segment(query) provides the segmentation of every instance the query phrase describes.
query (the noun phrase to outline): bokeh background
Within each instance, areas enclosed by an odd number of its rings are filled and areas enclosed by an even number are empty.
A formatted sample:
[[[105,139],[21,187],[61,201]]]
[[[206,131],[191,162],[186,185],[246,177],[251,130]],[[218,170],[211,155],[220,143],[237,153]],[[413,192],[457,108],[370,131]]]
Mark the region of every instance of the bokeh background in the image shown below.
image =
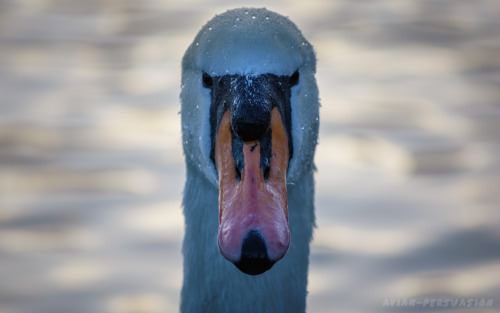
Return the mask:
[[[317,152],[316,228],[310,259],[308,312],[500,312],[500,2],[493,0],[357,1],[341,0],[281,1],[121,0],[0,0],[0,313],[55,313],[66,312],[153,313],[178,311],[182,272],[181,242],[183,235],[183,220],[180,201],[185,177],[179,122],[180,63],[182,55],[201,26],[215,14],[239,6],[265,6],[291,18],[317,50],[321,111],[320,143]],[[388,299],[419,300],[426,299],[494,299],[490,307],[455,308],[383,306]]]

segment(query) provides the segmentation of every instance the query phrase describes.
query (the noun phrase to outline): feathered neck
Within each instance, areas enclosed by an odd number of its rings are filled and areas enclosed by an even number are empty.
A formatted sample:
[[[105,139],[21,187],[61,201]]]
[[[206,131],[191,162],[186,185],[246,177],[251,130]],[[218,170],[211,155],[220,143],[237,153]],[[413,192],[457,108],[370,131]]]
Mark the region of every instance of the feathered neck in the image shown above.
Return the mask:
[[[203,175],[198,168],[187,162],[187,177],[183,201],[185,220],[185,235],[183,244],[184,264],[184,279],[181,297],[181,312],[187,313],[196,312],[260,312],[305,312],[309,248],[314,222],[313,200],[314,188],[312,168],[305,171],[303,178],[296,184],[288,186],[289,219],[291,235],[291,243],[288,253],[270,271],[258,276],[250,276],[241,272],[232,264],[221,256],[217,247],[218,213],[218,190]]]

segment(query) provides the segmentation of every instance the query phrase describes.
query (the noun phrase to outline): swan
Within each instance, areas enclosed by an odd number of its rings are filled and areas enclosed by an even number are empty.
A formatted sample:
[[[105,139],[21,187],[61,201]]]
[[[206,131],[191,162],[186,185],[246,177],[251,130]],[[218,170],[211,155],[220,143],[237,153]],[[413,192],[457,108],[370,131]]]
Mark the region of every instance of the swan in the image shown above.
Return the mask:
[[[186,179],[182,203],[185,220],[185,232],[182,249],[184,260],[180,312],[305,312],[306,304],[309,246],[314,225],[314,156],[318,133],[319,119],[318,91],[315,78],[316,60],[313,48],[292,21],[267,9],[242,8],[231,10],[216,16],[203,26],[186,52],[182,61],[181,110],[182,137],[186,168]]]

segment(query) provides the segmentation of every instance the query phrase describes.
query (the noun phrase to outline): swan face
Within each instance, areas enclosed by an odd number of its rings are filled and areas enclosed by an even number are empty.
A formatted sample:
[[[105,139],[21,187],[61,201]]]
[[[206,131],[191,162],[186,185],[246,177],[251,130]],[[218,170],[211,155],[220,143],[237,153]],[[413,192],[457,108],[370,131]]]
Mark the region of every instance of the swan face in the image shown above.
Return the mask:
[[[319,102],[315,78],[315,56],[312,48],[292,22],[282,16],[264,9],[236,9],[217,16],[204,26],[188,49],[183,59],[182,93],[182,110],[183,144],[186,162],[197,166],[201,173],[219,189],[219,222],[218,243],[221,254],[245,273],[253,275],[260,274],[271,268],[273,264],[284,256],[290,243],[290,233],[288,222],[287,185],[298,181],[303,172],[312,169],[312,160],[317,139]]]

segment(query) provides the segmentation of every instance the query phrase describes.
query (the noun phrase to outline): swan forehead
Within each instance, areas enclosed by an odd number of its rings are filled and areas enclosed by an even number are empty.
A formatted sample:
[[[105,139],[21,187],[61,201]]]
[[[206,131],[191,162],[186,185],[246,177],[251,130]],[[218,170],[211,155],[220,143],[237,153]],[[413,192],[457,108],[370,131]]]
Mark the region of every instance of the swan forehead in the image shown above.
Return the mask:
[[[298,68],[310,62],[314,68],[314,55],[312,48],[295,25],[287,18],[264,9],[236,9],[217,16],[207,23],[201,30],[187,53],[188,58],[194,58],[194,63],[202,70],[213,75],[239,74],[243,75],[269,73],[280,75],[290,75]]]

